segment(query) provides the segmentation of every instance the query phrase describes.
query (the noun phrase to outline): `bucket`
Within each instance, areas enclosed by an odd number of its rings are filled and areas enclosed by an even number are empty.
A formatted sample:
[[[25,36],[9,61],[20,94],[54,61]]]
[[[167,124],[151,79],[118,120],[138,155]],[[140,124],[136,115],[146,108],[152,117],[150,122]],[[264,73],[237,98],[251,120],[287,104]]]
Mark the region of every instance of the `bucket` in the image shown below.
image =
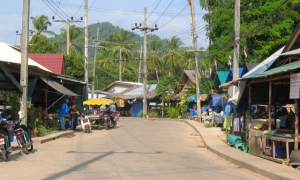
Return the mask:
[[[276,129],[279,129],[280,128],[281,120],[280,119],[276,119]],[[271,122],[274,123],[274,119],[272,119]]]
[[[279,129],[280,127],[281,120],[280,119],[276,119],[276,129]]]

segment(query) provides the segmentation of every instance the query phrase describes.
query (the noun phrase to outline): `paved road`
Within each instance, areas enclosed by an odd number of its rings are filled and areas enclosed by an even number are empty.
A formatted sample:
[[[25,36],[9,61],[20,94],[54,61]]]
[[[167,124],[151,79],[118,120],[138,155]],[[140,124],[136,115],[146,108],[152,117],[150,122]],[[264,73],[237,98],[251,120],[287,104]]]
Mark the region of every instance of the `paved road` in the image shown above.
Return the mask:
[[[69,138],[63,138],[43,144],[35,145],[34,151],[29,155],[20,155],[17,151],[9,157],[9,162],[0,162],[0,167],[1,179],[42,179],[46,180],[59,179],[126,179],[130,180],[177,179],[181,180],[202,179],[226,179],[230,180],[237,179],[247,179],[252,180],[265,178],[244,169],[236,166],[222,159],[205,149],[200,137],[190,135],[195,132],[191,127],[186,124],[181,122],[161,121],[129,120],[123,120],[118,122],[118,126],[111,130],[94,130],[92,134],[87,134],[80,132],[75,132],[76,136]]]

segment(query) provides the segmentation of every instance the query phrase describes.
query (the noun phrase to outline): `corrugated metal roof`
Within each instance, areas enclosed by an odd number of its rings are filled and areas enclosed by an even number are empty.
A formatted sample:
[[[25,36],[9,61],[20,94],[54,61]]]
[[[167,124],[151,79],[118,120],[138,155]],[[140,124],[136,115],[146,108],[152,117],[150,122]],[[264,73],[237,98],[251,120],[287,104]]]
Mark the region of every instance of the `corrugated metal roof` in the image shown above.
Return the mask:
[[[140,87],[136,88],[131,91],[124,93],[125,96],[129,95],[127,96],[134,95],[138,95],[143,94],[143,92],[144,86],[138,86]],[[146,90],[148,92],[153,90],[154,88],[155,90],[157,85],[155,84],[149,84],[151,85],[147,85]]]
[[[293,63],[286,64],[282,66],[271,69],[262,73],[257,74],[251,77],[252,78],[256,78],[263,77],[271,75],[274,75],[280,73],[285,72],[299,68],[300,68],[300,61],[295,61],[297,62],[291,62]]]
[[[232,81],[233,77],[233,66],[232,68],[231,66],[230,71],[227,77],[226,82]],[[244,68],[243,67],[239,67],[238,79],[239,78],[242,76]]]
[[[279,56],[282,56],[293,55],[300,54],[300,48],[298,49],[297,49],[283,53]]]
[[[49,69],[54,73],[62,75],[65,75],[64,59],[64,55],[62,54],[28,54],[28,57],[32,59],[38,63],[44,66]]]
[[[217,73],[220,83],[221,84],[225,83],[229,73],[228,71],[217,71]]]
[[[248,72],[257,66],[259,63],[247,63],[245,64]]]
[[[261,73],[267,70],[275,61],[279,56],[283,50],[285,46],[283,46],[283,47],[270,56],[255,67],[251,70],[245,74],[244,73],[243,78],[248,78],[253,76],[259,73]]]

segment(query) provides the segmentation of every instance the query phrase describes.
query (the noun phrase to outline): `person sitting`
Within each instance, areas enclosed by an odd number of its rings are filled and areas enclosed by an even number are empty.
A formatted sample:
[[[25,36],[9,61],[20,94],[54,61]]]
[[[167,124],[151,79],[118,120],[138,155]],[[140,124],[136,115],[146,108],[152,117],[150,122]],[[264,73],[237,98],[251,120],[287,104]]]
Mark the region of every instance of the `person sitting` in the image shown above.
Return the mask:
[[[116,112],[116,105],[115,104],[111,104],[109,107],[109,108],[111,112],[112,113]]]

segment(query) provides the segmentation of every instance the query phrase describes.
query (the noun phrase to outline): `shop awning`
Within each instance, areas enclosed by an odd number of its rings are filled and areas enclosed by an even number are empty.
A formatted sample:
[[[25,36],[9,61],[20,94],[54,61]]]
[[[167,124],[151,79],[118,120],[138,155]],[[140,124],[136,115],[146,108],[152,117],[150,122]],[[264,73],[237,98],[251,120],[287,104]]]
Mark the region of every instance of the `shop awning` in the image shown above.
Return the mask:
[[[79,96],[68,89],[56,82],[51,79],[43,78],[45,77],[40,77],[42,80],[54,89],[62,94],[70,96]]]
[[[0,63],[0,84],[1,88],[0,89],[18,90],[18,91],[22,92],[22,88],[19,83],[10,72],[4,65],[1,61]]]
[[[297,49],[283,53],[279,56],[282,56],[295,55],[300,54],[300,48],[298,49]]]
[[[250,78],[255,78],[264,77],[277,74],[279,73],[286,72],[299,68],[300,68],[300,61],[295,61],[297,62],[291,62],[293,63],[286,64],[282,66],[271,69],[262,73],[257,74]]]

